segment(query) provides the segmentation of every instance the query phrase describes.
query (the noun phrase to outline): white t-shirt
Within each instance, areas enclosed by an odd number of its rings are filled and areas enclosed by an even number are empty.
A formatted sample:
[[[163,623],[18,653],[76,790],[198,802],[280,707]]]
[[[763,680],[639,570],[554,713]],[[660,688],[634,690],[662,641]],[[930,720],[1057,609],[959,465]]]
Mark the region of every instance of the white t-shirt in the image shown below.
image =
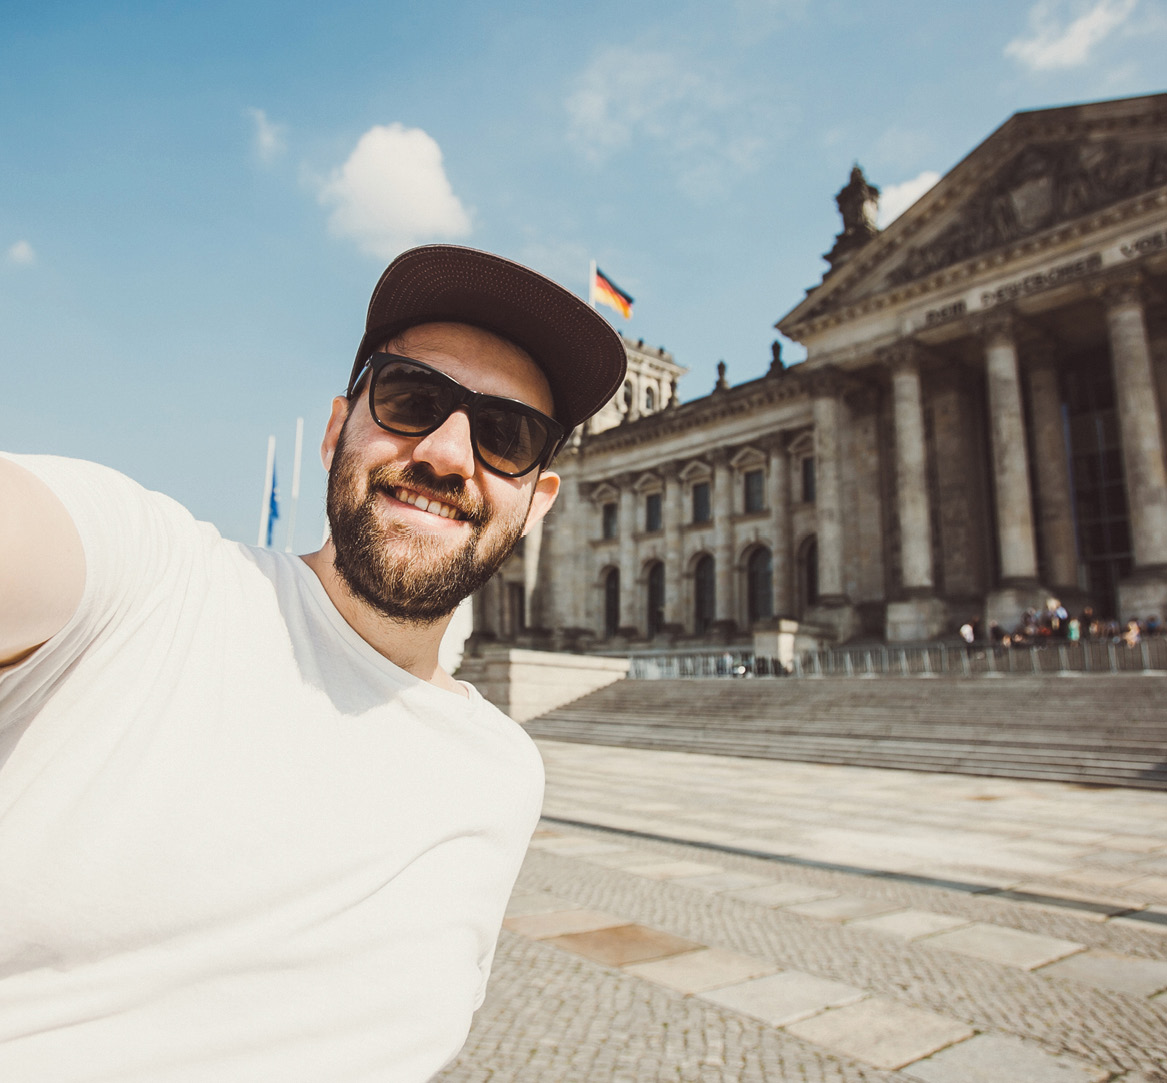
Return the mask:
[[[471,690],[469,700],[413,677],[373,651],[340,616],[312,571],[298,558],[228,542],[172,501],[98,465],[56,458],[12,456],[53,488],[78,525],[88,569],[77,615],[51,642],[0,676],[0,1080],[24,1083],[409,1083],[428,1079],[457,1053],[482,998],[500,922],[541,805],[543,775],[537,752],[521,728]]]

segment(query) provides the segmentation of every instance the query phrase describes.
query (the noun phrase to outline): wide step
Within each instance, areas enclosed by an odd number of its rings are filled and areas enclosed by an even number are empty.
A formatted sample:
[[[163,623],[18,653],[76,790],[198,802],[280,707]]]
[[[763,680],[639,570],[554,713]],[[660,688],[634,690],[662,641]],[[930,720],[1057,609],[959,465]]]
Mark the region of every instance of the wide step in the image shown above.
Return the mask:
[[[1074,782],[1167,790],[1167,678],[1132,675],[1109,675],[1064,679],[1043,677],[994,680],[766,680],[700,679],[617,682],[525,724],[530,734],[558,740],[786,760]]]

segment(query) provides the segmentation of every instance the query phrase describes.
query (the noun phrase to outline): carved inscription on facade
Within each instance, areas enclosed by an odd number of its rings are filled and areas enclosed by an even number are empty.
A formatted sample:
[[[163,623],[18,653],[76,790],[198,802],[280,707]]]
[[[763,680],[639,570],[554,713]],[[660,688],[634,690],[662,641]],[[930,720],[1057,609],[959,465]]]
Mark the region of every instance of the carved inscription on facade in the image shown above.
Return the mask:
[[[925,312],[925,327],[931,327],[965,315],[967,310],[966,302],[962,299],[929,311]]]
[[[889,285],[900,285],[1095,210],[1167,184],[1167,141],[1130,144],[1113,140],[1099,143],[1082,142],[1032,145],[1021,150],[968,203],[957,218],[931,242],[909,250],[904,262],[888,275]]]
[[[1101,270],[1103,262],[1101,254],[1095,253],[1081,259],[1049,268],[1005,284],[995,290],[983,292],[981,296],[982,307],[988,307],[1034,293],[1043,291],[1076,279],[1082,278]]]
[[[1152,252],[1167,249],[1167,230],[1163,230],[1138,238],[1130,244],[1124,244],[1121,249],[1123,255],[1127,258],[1133,258]]]

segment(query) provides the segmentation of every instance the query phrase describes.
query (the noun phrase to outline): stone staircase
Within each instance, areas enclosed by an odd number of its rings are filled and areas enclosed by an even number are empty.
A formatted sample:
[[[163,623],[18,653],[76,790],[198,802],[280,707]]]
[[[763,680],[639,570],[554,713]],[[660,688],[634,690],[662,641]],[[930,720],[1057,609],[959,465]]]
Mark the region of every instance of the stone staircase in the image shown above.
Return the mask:
[[[530,734],[556,740],[810,762],[1049,780],[1167,790],[1167,676],[1122,675],[943,679],[891,678],[621,680],[525,723]]]

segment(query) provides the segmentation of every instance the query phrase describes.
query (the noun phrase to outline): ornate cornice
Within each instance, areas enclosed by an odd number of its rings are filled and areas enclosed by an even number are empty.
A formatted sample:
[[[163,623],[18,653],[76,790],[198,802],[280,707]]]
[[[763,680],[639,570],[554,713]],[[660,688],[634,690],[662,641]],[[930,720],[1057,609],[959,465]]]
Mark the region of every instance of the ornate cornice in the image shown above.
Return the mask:
[[[777,404],[799,400],[807,397],[806,376],[796,368],[783,373],[780,377],[763,377],[718,393],[684,403],[674,408],[643,416],[635,421],[589,435],[580,450],[583,457],[658,442],[669,435],[678,435],[744,414],[755,413]]]

